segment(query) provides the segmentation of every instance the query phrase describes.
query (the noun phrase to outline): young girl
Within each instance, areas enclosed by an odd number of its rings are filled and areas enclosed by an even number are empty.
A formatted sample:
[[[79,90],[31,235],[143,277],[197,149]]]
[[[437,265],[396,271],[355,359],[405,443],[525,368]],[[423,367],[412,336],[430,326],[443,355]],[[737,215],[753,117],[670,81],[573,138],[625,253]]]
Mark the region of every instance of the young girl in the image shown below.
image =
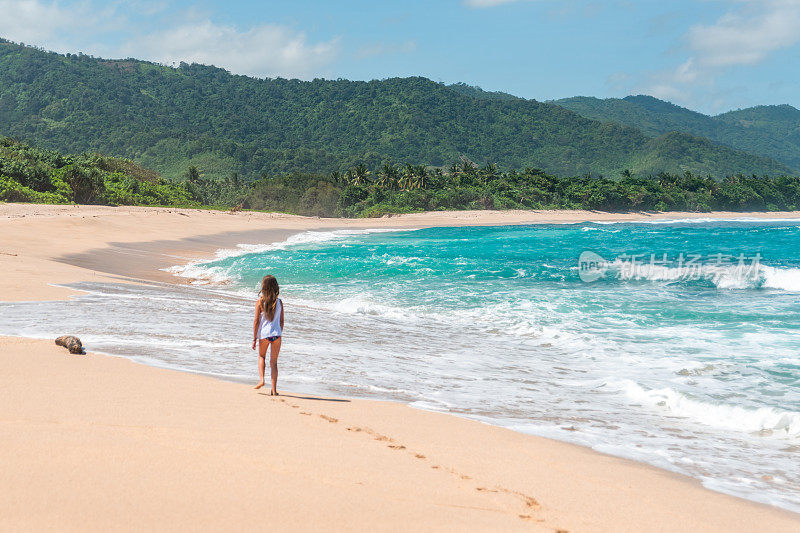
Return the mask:
[[[267,350],[271,345],[270,356],[271,377],[272,387],[269,395],[278,395],[276,388],[278,375],[277,360],[281,346],[281,338],[284,321],[283,305],[279,296],[279,286],[275,277],[267,274],[262,280],[259,300],[256,302],[255,317],[253,327],[253,340],[252,349],[255,350],[257,341],[259,345],[259,366],[260,380],[254,389],[259,389],[265,385],[265,359]]]

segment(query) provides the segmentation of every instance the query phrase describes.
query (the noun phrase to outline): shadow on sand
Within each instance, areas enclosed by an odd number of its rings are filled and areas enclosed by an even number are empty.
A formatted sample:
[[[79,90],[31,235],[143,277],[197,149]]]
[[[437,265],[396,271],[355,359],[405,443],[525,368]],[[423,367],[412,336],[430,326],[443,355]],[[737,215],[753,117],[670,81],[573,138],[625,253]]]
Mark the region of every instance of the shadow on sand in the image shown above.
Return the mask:
[[[297,399],[310,400],[320,401],[335,402],[341,402],[348,403],[351,401],[347,399],[332,398],[328,398],[313,396],[304,396],[282,393],[277,397],[293,398]],[[269,392],[259,392],[260,395],[269,396]]]

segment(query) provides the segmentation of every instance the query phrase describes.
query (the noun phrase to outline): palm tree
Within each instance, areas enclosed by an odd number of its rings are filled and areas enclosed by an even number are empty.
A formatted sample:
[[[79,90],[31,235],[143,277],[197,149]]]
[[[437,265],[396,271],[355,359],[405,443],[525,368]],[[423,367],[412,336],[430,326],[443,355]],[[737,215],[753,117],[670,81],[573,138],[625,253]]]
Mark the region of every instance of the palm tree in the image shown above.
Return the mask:
[[[186,174],[188,181],[195,182],[200,180],[200,173],[198,167],[193,165],[188,167]]]
[[[399,182],[400,187],[404,190],[408,190],[412,188],[414,181],[414,175],[415,169],[410,163],[406,163],[406,164],[403,170],[402,176]]]
[[[396,167],[391,164],[387,163],[382,166],[380,173],[381,177],[378,182],[381,187],[386,189],[393,190],[397,187],[397,175],[398,173]]]
[[[464,174],[471,175],[474,173],[475,169],[475,164],[466,158],[462,158],[462,163],[461,170]]]
[[[433,170],[433,174],[432,178],[431,183],[434,188],[440,187],[444,181],[444,174],[442,168],[437,167]]]
[[[417,189],[421,189],[425,188],[428,184],[428,174],[427,170],[423,164],[418,166],[414,167],[414,171],[413,188]]]
[[[482,181],[486,183],[496,178],[497,176],[497,166],[492,163],[488,163],[481,169]]]
[[[453,162],[449,168],[449,176],[450,180],[454,186],[459,186],[461,182],[461,178],[460,167],[457,162]]]
[[[357,165],[353,171],[351,181],[352,184],[357,186],[366,185],[368,181],[368,177],[371,173],[363,163],[358,165]]]
[[[330,179],[335,185],[339,185],[342,181],[342,176],[340,172],[336,171],[330,173]]]

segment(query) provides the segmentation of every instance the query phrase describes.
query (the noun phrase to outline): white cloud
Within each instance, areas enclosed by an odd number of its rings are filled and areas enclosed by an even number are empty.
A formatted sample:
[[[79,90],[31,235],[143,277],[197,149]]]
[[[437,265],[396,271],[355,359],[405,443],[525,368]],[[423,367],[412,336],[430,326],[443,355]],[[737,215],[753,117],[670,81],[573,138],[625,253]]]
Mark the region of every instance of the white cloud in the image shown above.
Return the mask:
[[[262,77],[275,76],[310,78],[324,71],[339,54],[338,38],[312,43],[303,32],[275,24],[263,24],[244,29],[214,22],[207,18],[199,18],[191,12],[166,14],[167,4],[156,0],[133,0],[103,4],[86,1],[69,3],[40,0],[0,0],[0,36],[14,41],[32,44],[60,52],[81,52],[106,57],[133,57],[168,64],[176,64],[182,61],[216,65],[235,73]],[[154,28],[159,30],[142,32],[141,28]]]
[[[97,26],[98,21],[109,14],[108,10],[98,11],[92,10],[85,4],[78,4],[68,7],[63,7],[57,2],[45,2],[37,0],[0,0],[0,36],[13,41],[60,49],[61,37],[69,32],[80,33]]]
[[[671,77],[675,82],[687,84],[697,81],[699,73],[695,65],[695,59],[691,57],[675,69]]]
[[[262,25],[243,31],[232,26],[216,24],[207,19],[166,29],[126,43],[122,48],[124,54],[148,59],[165,64],[173,64],[181,62],[196,63],[219,66],[235,73],[256,76],[310,77],[329,64],[339,53],[338,39],[317,43],[309,43],[304,33],[294,31],[286,27],[277,25]]]
[[[691,28],[687,35],[688,43],[699,66],[716,67],[726,67],[740,65],[751,65],[763,61],[770,53],[793,45],[800,42],[800,0],[751,0],[740,10],[724,14],[714,25],[708,26],[698,25]]]
[[[773,53],[800,43],[800,0],[733,0],[738,8],[723,14],[713,25],[696,25],[690,28],[682,38],[689,55],[678,67],[651,75],[649,82],[639,89],[654,96],[671,100],[688,105],[698,105],[699,95],[704,94],[702,106],[707,108],[718,92],[715,87],[716,79],[731,68],[755,65],[764,61]],[[721,105],[717,98],[717,105]]]
[[[686,94],[677,87],[672,84],[666,83],[655,83],[650,85],[649,85],[645,92],[650,95],[660,99],[678,103],[686,102]]]

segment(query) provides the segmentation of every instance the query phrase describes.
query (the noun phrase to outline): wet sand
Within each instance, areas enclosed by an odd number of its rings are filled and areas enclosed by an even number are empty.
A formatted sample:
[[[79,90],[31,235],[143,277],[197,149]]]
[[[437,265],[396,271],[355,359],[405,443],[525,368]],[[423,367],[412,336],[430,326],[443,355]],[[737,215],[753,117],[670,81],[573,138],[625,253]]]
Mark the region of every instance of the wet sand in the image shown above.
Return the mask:
[[[242,528],[297,530],[548,531],[799,531],[800,515],[707,490],[693,479],[565,443],[524,435],[450,415],[420,411],[398,403],[308,396],[297,390],[274,399],[244,385],[136,364],[124,359],[92,354],[75,357],[48,341],[0,337],[0,447],[4,452],[0,464],[0,529],[12,531],[43,530],[212,530]],[[354,227],[415,227],[450,224],[492,224],[612,220],[631,216],[584,212],[480,212],[423,214],[374,220],[329,220],[281,215],[162,209],[0,205],[0,293],[4,300],[60,299],[74,293],[49,284],[96,280],[133,282],[137,279],[169,280],[157,269],[208,255],[241,242],[260,243],[281,240],[298,231]],[[776,218],[800,218],[797,212]]]

